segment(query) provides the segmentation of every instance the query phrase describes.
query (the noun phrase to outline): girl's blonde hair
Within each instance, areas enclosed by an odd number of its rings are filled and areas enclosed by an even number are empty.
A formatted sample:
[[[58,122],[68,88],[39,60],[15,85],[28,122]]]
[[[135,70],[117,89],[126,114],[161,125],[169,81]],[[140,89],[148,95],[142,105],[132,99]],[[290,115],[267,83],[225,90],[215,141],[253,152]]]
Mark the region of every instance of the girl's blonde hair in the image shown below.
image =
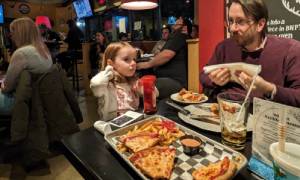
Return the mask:
[[[33,21],[33,20],[27,17],[23,17],[25,18],[19,18],[13,21],[10,25],[10,32],[11,30],[13,40],[17,47],[18,48],[28,45],[32,45],[36,48],[40,55],[47,59],[50,57],[50,53],[47,47],[43,41],[38,27],[37,26]]]
[[[126,47],[133,48],[129,43],[125,42],[117,42],[113,43],[110,43],[104,52],[102,63],[102,65],[101,70],[105,70],[105,67],[108,65],[108,61],[109,59],[113,61],[114,62],[118,52],[119,52],[120,49]],[[121,76],[121,75],[116,72],[115,71],[115,76],[114,81],[117,82],[123,82],[125,81],[130,82],[136,80],[137,78],[136,76],[130,77],[126,77],[126,78]]]

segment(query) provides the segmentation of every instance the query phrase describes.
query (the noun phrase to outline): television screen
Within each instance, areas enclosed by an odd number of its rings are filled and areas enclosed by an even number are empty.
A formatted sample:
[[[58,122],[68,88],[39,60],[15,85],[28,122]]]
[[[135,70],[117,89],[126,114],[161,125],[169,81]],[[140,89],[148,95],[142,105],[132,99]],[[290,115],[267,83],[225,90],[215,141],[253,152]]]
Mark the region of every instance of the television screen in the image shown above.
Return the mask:
[[[78,19],[83,18],[88,17],[93,15],[92,10],[90,5],[89,0],[77,0],[73,2],[73,6],[75,10],[77,17]]]
[[[168,17],[168,24],[171,25],[175,24],[176,22],[176,17],[172,16]]]
[[[3,24],[4,22],[4,9],[3,4],[0,4],[0,24]]]

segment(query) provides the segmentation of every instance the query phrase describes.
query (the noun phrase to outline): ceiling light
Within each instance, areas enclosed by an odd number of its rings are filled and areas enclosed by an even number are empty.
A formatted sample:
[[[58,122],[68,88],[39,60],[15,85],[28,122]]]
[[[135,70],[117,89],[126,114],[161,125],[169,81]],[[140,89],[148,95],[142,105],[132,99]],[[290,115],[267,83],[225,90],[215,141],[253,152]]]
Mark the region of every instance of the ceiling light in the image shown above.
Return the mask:
[[[158,0],[123,0],[121,1],[122,3],[120,7],[124,9],[131,10],[142,10],[153,9],[157,7],[158,6],[157,1]]]

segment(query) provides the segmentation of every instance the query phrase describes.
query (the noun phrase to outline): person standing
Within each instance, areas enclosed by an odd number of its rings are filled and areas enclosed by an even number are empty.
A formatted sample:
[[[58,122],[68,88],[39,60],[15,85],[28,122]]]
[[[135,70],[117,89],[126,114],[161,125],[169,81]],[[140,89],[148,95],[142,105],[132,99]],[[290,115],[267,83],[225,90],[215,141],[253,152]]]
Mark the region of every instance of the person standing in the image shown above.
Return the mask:
[[[300,42],[293,39],[283,38],[267,34],[267,30],[268,10],[266,5],[263,0],[231,0],[229,5],[228,24],[231,35],[230,39],[226,39],[217,45],[214,53],[207,65],[238,62],[243,62],[262,66],[262,71],[255,80],[253,91],[250,97],[257,97],[272,100],[276,102],[293,106],[300,107]],[[240,83],[235,83],[230,81],[231,75],[228,68],[220,68],[207,74],[201,73],[200,80],[205,90],[214,99],[219,92],[236,92],[245,94],[249,88],[252,81],[253,77],[242,71],[236,71],[235,73]]]

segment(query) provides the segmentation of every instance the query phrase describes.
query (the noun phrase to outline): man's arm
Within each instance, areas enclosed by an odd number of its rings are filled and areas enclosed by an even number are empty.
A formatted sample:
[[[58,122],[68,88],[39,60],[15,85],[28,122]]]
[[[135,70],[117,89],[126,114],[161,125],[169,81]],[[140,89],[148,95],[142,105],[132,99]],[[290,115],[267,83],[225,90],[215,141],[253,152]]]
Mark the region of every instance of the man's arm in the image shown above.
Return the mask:
[[[147,69],[155,67],[160,66],[169,62],[176,54],[177,53],[171,50],[165,49],[159,53],[152,59],[150,61],[146,62],[137,63],[137,69]]]

